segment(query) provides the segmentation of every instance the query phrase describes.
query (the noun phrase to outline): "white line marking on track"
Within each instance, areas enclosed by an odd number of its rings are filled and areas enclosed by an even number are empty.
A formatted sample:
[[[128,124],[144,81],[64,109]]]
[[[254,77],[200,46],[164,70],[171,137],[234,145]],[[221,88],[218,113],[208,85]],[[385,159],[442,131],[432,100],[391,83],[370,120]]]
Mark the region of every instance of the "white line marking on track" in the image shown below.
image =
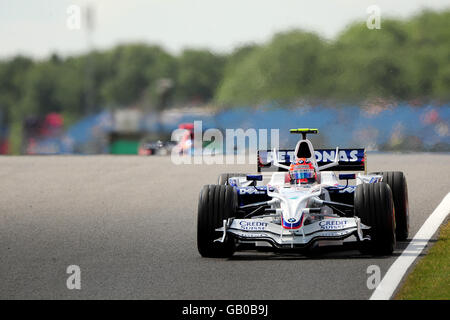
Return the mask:
[[[387,300],[391,298],[398,285],[411,265],[424,249],[430,239],[435,233],[450,212],[450,193],[448,193],[442,201],[425,222],[406,248],[391,266],[380,283],[374,291],[369,300]]]

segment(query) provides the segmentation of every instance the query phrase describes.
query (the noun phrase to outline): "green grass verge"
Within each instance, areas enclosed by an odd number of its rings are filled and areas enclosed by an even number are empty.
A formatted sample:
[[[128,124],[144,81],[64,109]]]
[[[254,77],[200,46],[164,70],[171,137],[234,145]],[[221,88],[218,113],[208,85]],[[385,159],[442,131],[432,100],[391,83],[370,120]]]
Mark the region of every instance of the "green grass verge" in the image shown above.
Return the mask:
[[[438,240],[431,248],[426,256],[419,261],[412,272],[408,276],[404,284],[394,299],[401,300],[450,300],[450,221],[446,225],[441,228]]]

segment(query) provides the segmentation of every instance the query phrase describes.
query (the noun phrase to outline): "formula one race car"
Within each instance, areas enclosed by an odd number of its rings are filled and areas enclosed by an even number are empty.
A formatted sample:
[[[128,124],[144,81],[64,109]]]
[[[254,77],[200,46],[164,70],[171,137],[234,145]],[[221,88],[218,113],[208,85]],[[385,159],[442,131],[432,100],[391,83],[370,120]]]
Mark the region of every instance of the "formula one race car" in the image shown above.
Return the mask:
[[[291,133],[302,133],[302,138],[293,150],[258,151],[258,174],[220,174],[217,185],[205,185],[201,191],[198,206],[197,242],[199,253],[204,257],[230,257],[237,249],[267,247],[271,250],[288,250],[308,251],[321,246],[338,245],[354,240],[363,253],[387,255],[393,252],[397,240],[404,240],[408,237],[409,221],[407,184],[403,172],[380,172],[365,174],[366,166],[366,155],[364,149],[325,149],[315,150],[305,135],[318,133],[318,129],[290,129]],[[268,185],[259,185],[257,181],[263,181],[263,173],[274,168],[278,170],[271,175]],[[334,171],[364,171],[364,174],[347,173],[336,175]],[[356,179],[356,185],[349,185],[349,179]],[[346,180],[346,185],[341,184],[338,180]]]

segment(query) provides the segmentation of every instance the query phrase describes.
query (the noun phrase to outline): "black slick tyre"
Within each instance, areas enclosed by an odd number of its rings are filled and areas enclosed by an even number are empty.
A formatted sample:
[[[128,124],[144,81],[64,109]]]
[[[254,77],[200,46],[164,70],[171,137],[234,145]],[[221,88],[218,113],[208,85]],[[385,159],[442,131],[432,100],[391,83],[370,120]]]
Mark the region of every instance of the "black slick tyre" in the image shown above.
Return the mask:
[[[235,240],[231,237],[227,236],[224,242],[214,242],[224,234],[215,230],[223,226],[223,220],[234,217],[237,209],[237,193],[233,187],[226,185],[205,185],[202,189],[200,194],[198,208],[197,233],[197,245],[200,255],[204,257],[221,257],[223,258],[232,256],[235,250]]]
[[[370,184],[366,183],[357,186],[354,197],[355,215],[360,218],[363,224],[371,228],[367,232],[371,239],[364,241],[361,250],[364,253],[369,253],[379,255],[391,255],[396,245],[395,226],[394,204],[391,190],[388,184],[384,182]]]

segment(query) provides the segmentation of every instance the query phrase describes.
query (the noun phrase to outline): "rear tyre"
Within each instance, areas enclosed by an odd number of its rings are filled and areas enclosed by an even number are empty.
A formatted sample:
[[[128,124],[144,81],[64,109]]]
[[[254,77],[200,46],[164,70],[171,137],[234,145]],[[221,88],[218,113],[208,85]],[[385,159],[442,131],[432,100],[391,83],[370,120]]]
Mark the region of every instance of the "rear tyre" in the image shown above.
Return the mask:
[[[223,233],[214,230],[224,225],[222,221],[235,216],[237,205],[237,194],[233,187],[224,185],[205,185],[200,194],[198,209],[197,234],[197,245],[200,255],[204,257],[228,257],[232,256],[235,250],[235,240],[228,235],[223,243],[214,241],[222,236]]]
[[[396,231],[396,239],[402,241],[407,239],[409,235],[409,214],[408,191],[407,186],[406,179],[403,173],[404,172],[397,171],[393,172],[377,172],[373,174],[382,175],[382,181],[388,184],[392,191],[395,211]]]
[[[392,192],[389,186],[383,182],[380,183],[370,184],[363,183],[357,186],[354,197],[355,215],[359,217],[364,225],[371,227],[368,234],[372,240],[363,242],[363,246],[360,250],[364,253],[369,253],[379,255],[387,255],[392,254],[396,243],[395,230],[395,225],[394,206]]]
[[[397,240],[407,240],[409,233],[409,214],[408,193],[406,179],[403,172],[381,172],[383,178],[383,182],[387,183],[390,187],[392,191],[395,210],[396,234]]]
[[[218,178],[218,185],[228,185],[228,179],[232,177],[246,177],[246,174],[240,173],[222,173],[224,174],[220,174]]]

